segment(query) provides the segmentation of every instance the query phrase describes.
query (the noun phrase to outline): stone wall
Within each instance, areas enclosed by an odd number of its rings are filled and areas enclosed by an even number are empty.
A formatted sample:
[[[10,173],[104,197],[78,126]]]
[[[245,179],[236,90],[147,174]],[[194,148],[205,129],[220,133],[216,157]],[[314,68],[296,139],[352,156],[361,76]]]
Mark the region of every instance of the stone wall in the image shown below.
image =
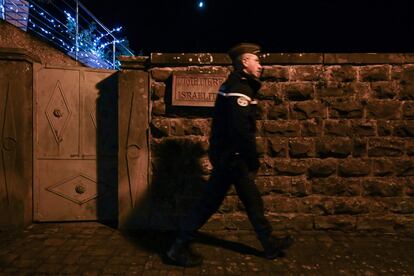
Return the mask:
[[[256,181],[262,192],[267,214],[275,229],[318,230],[336,229],[350,231],[370,230],[377,231],[414,233],[414,57],[408,54],[276,54],[263,54],[264,69],[257,125],[257,143],[261,156],[261,167]],[[231,68],[228,56],[221,54],[212,55],[206,54],[153,54],[150,59],[127,59],[123,61],[124,68],[139,68],[150,71],[151,98],[150,109],[152,179],[151,184],[152,203],[150,224],[154,227],[176,227],[179,219],[184,219],[191,203],[199,196],[211,170],[207,155],[211,108],[171,107],[171,74],[177,71],[188,71],[204,73],[229,73]],[[241,229],[250,228],[241,203],[232,189],[217,213],[206,227]]]

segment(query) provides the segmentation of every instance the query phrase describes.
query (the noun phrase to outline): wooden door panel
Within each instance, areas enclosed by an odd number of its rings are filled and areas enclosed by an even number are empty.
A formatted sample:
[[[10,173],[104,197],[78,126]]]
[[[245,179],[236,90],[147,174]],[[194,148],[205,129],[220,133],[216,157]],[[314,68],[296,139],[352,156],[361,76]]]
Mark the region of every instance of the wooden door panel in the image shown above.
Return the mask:
[[[38,79],[39,87],[37,97],[37,135],[36,139],[37,151],[38,158],[65,158],[67,159],[79,157],[79,142],[78,144],[79,131],[79,71],[73,70],[51,69],[44,69],[39,72]]]
[[[97,215],[96,211],[98,192],[103,192],[98,190],[95,160],[55,160],[52,162],[49,160],[39,160],[37,168],[40,172],[37,181],[38,185],[36,191],[39,195],[37,205],[37,219],[41,221],[56,221],[79,220],[97,220]]]

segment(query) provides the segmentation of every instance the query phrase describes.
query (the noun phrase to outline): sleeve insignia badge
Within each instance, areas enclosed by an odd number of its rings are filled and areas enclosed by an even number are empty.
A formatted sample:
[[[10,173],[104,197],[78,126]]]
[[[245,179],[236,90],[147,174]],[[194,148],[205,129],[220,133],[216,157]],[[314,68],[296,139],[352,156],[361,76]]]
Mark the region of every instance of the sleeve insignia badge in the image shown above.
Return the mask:
[[[237,104],[240,106],[245,107],[249,105],[249,102],[246,98],[242,97],[238,97],[237,100]]]

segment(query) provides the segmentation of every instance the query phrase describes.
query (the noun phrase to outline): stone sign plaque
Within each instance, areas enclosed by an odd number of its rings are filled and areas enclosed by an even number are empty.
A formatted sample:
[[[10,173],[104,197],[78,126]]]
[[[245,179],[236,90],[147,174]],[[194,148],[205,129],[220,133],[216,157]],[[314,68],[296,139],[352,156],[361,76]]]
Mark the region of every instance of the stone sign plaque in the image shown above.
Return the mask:
[[[172,106],[189,106],[210,107],[214,106],[215,101],[219,88],[226,78],[228,76],[221,74],[198,74],[185,72],[180,72],[173,74],[172,99]]]

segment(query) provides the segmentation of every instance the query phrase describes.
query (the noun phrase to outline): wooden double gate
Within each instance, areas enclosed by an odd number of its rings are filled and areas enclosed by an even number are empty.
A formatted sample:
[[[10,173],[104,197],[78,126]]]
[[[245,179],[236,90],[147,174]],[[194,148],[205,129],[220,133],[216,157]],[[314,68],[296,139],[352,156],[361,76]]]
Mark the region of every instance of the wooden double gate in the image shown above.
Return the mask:
[[[45,67],[25,52],[18,49],[0,49],[0,226],[26,225],[33,221],[41,221],[118,220],[120,228],[132,222],[145,223],[145,219],[136,220],[146,210],[143,202],[147,192],[149,155],[148,150],[149,73],[142,70],[100,70],[82,67]]]
[[[111,70],[97,70],[86,68],[66,68],[39,68],[35,73],[34,136],[34,221],[109,220],[117,220],[119,205],[118,194],[118,73]],[[129,103],[124,109],[130,109],[133,103]],[[148,80],[140,85],[147,88]],[[127,121],[132,117],[128,116]]]

